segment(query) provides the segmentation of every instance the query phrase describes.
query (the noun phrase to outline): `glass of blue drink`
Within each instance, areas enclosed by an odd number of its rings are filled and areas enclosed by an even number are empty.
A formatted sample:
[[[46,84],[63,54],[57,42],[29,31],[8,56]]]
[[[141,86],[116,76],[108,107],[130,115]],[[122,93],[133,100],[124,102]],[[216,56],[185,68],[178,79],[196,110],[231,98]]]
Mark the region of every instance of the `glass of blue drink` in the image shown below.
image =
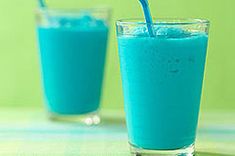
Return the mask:
[[[172,156],[170,155],[190,156],[194,155],[194,148],[199,111],[206,56],[208,37],[209,22],[207,20],[195,19],[161,19],[155,20],[151,26],[154,35],[149,35],[147,24],[142,20],[122,20],[117,22],[117,30],[119,54],[123,88],[125,108],[129,141],[131,148],[131,152],[135,155],[163,155]]]
[[[73,10],[55,10],[44,8],[38,10],[36,14],[37,26],[38,42],[40,54],[42,76],[45,99],[45,102],[49,110],[51,119],[70,120],[77,120],[85,122],[87,124],[98,124],[100,119],[97,113],[99,108],[104,70],[107,43],[108,39],[109,24],[108,22],[110,13],[110,9],[95,9]]]

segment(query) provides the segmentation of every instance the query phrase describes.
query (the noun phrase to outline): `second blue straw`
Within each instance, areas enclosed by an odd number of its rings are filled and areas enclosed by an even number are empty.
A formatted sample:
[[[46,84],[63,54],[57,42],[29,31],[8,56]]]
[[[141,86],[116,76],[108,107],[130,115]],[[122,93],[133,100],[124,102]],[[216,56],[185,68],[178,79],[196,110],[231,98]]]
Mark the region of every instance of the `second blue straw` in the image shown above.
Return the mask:
[[[45,8],[46,6],[46,4],[44,0],[38,0],[39,6],[41,8]]]

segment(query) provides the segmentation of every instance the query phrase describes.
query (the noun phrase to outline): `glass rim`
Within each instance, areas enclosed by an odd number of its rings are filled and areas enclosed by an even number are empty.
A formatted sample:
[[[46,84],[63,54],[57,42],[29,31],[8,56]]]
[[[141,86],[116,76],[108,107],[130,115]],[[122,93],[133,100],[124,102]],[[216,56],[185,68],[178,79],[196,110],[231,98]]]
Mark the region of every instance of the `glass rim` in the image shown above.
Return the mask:
[[[206,19],[196,18],[153,18],[154,23],[150,25],[153,25],[151,26],[162,25],[172,25],[170,26],[179,25],[193,25],[197,24],[208,25],[210,24],[210,21]],[[118,26],[125,25],[144,25],[148,24],[146,23],[144,18],[129,18],[125,19],[121,19],[116,21],[116,25]]]
[[[63,13],[76,14],[81,12],[85,12],[100,13],[110,13],[112,12],[112,8],[110,7],[96,7],[92,8],[77,8],[79,9],[74,8],[70,9],[62,8],[39,8],[35,9],[35,12],[38,13],[45,13],[43,12],[52,13]]]

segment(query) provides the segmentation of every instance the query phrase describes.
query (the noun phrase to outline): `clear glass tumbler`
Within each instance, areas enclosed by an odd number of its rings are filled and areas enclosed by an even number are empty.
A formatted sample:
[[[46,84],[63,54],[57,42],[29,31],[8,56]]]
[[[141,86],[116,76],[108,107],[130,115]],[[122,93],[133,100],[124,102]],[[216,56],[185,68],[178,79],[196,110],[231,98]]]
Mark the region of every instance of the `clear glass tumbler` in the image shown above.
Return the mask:
[[[73,120],[85,122],[87,124],[98,124],[100,119],[97,113],[100,103],[105,60],[107,43],[108,39],[109,25],[110,9],[102,9],[104,8],[74,10],[48,9],[46,8],[37,10],[36,14],[38,42],[40,54],[42,76],[45,99],[45,102],[49,110],[51,119],[62,120]]]
[[[125,108],[129,140],[131,147],[131,152],[136,155],[181,155],[189,156],[194,155],[194,148],[200,103],[206,56],[208,37],[209,23],[207,20],[195,19],[157,19],[151,26],[154,33],[153,38],[149,35],[147,26],[144,20],[136,19],[131,20],[121,20],[117,22],[117,32],[119,53]]]

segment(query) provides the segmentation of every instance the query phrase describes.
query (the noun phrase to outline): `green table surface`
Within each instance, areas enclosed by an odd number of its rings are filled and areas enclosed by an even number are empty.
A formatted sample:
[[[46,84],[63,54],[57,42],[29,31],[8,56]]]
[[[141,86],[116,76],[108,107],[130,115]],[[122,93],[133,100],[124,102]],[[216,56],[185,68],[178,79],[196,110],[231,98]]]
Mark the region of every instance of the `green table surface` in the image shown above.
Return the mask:
[[[98,126],[86,126],[71,122],[54,122],[47,119],[47,115],[43,109],[27,108],[0,108],[0,155],[7,156],[130,156],[127,140],[127,135],[124,117],[124,113],[120,111],[106,110],[101,113],[102,114],[103,122]],[[212,111],[211,112],[201,113],[196,146],[197,155],[202,156],[218,156],[235,155],[235,113],[232,112]]]

